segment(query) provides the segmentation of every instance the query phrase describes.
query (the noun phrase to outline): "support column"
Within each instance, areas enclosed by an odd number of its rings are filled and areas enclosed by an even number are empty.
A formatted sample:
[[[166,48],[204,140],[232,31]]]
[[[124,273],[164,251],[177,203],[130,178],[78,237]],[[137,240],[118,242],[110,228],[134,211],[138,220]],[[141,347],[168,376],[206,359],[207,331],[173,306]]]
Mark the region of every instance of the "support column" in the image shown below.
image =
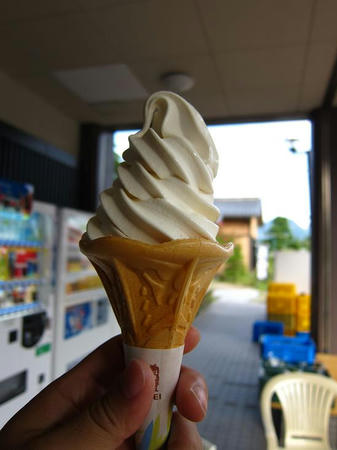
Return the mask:
[[[98,204],[99,194],[102,190],[111,186],[114,174],[112,139],[112,132],[104,130],[101,126],[94,124],[82,124],[81,127],[80,153],[79,158],[79,169],[80,173],[79,180],[79,204],[81,209],[87,211],[94,211]]]
[[[312,203],[313,207],[312,216],[312,327],[313,336],[316,341],[319,351],[331,353],[337,353],[337,108],[315,110],[312,115],[313,123],[313,196]]]

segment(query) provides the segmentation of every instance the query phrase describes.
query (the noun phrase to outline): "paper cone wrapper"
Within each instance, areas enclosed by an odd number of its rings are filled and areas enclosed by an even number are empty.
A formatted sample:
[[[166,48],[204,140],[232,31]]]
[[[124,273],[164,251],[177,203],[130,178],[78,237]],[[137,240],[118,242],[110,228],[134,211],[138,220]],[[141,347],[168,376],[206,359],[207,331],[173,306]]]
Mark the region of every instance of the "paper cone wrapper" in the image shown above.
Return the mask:
[[[180,371],[183,354],[184,346],[170,349],[152,349],[128,346],[124,345],[125,358],[127,363],[133,359],[141,359],[148,363],[154,375],[155,383],[153,402],[150,410],[142,426],[135,435],[135,440],[136,448],[142,450],[156,450],[162,448],[169,434],[171,422],[174,391],[177,383]]]
[[[85,233],[80,242],[80,248],[93,264],[104,286],[121,329],[125,348],[126,359],[137,357],[149,363],[155,373],[159,369],[159,384],[161,399],[156,398],[156,391],[150,414],[136,438],[137,446],[143,450],[157,450],[166,439],[169,429],[172,410],[171,406],[173,391],[178,379],[180,369],[185,337],[192,323],[210,283],[218,269],[232,254],[233,245],[222,246],[215,242],[199,239],[175,240],[160,244],[152,245],[129,239],[111,236],[90,240]]]

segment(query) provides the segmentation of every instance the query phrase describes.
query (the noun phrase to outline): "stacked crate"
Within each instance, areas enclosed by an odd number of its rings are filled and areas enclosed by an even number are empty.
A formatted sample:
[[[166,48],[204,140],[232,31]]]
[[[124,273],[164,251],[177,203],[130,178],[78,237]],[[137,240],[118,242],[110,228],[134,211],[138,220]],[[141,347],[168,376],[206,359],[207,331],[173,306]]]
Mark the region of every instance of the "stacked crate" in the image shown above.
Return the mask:
[[[303,333],[309,333],[311,326],[311,296],[306,294],[299,294],[296,299],[296,331]]]
[[[295,334],[297,322],[296,320],[297,312],[297,303],[296,286],[291,283],[270,283],[268,287],[267,304],[268,321],[282,322],[284,325],[284,330],[285,334],[290,336]]]

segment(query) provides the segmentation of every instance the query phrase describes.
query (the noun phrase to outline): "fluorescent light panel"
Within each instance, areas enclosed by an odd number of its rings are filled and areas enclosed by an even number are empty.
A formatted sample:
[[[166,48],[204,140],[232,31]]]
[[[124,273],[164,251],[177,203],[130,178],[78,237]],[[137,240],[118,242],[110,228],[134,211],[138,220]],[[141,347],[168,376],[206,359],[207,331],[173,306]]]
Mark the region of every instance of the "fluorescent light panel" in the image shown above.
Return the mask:
[[[142,85],[125,64],[113,64],[109,65],[69,70],[54,71],[53,75],[66,87],[78,96],[83,100],[89,103],[95,103],[113,101],[128,101],[132,100],[143,99],[147,97],[148,93]]]

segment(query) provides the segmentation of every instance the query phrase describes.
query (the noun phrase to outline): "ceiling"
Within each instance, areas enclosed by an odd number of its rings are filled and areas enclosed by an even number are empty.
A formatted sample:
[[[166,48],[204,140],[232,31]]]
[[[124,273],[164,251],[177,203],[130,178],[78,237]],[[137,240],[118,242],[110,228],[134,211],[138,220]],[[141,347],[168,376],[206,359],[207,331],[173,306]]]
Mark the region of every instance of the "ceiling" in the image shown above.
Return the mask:
[[[337,41],[337,0],[331,0],[186,0],[0,0],[0,69],[42,97],[69,116],[81,121],[92,121],[110,125],[133,124],[141,122],[144,99],[126,94],[126,100],[118,99],[89,103],[68,89],[57,74],[76,69],[86,69],[115,64],[131,72],[143,92],[149,93],[163,88],[159,77],[163,72],[182,71],[191,75],[195,81],[194,88],[183,94],[208,120],[276,115],[297,115],[308,112],[322,103],[336,59]],[[122,83],[120,89],[127,89],[127,83]]]

